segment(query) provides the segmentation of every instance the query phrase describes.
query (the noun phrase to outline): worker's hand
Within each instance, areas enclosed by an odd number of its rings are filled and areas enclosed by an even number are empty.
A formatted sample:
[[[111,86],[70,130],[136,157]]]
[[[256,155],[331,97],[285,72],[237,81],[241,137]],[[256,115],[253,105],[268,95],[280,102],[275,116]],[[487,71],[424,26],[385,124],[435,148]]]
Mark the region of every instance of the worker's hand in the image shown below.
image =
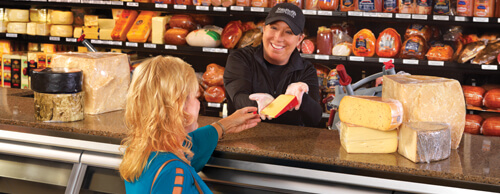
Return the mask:
[[[268,106],[274,99],[274,97],[269,94],[265,93],[254,93],[249,96],[249,99],[252,100],[256,101],[258,105],[258,112],[262,120],[268,119],[269,120],[273,119],[267,115],[262,115],[261,112],[264,108]]]
[[[286,91],[285,94],[293,95],[296,96],[298,103],[298,105],[294,107],[296,111],[297,110],[300,108],[302,101],[302,97],[304,93],[308,93],[309,88],[308,85],[302,82],[295,82],[297,83],[292,83],[288,86]]]

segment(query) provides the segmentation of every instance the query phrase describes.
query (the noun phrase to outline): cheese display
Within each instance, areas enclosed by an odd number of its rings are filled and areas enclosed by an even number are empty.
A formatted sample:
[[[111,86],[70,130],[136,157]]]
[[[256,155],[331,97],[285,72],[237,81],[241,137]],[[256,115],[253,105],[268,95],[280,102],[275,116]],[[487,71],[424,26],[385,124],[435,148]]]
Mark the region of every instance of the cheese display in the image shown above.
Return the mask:
[[[50,34],[50,25],[46,23],[37,23],[36,28],[36,33],[37,35],[46,36]],[[63,33],[65,32],[60,32]]]
[[[399,126],[403,119],[403,109],[402,105],[399,101],[391,99],[384,99],[380,97],[368,96],[346,96],[342,98],[339,107],[339,119],[343,122],[379,130],[384,131],[392,130]]]
[[[399,129],[399,138],[398,153],[416,163],[423,162],[428,162],[442,160],[447,158],[450,156],[451,148],[451,134],[450,127],[447,123],[427,122],[404,122]]]
[[[95,26],[83,26],[82,29],[84,35],[85,33],[85,39],[98,39],[99,37],[99,28]]]
[[[73,33],[73,37],[76,38],[80,38],[83,33],[83,31],[82,27],[75,27]]]
[[[383,79],[384,80],[382,93],[382,97],[393,99],[400,101],[403,107],[404,113],[403,122],[438,122],[447,123],[451,126],[452,148],[457,149],[462,137],[465,124],[466,107],[464,97],[460,83],[456,80],[452,79],[429,76],[409,75],[385,75]]]
[[[165,27],[168,22],[169,18],[170,17],[164,16],[161,17],[157,16],[152,18],[152,35],[151,33],[152,39],[152,43],[157,44],[164,44],[164,36],[166,29]]]
[[[72,37],[73,33],[73,26],[71,25],[51,25],[50,28],[50,36],[67,37]]]
[[[73,12],[69,11],[63,11],[54,10],[51,14],[51,24],[64,24],[69,25],[73,24]]]
[[[188,45],[192,46],[205,47],[218,47],[221,43],[220,36],[217,32],[205,29],[200,29],[192,31],[186,36],[186,41]]]
[[[53,55],[51,66],[54,67],[58,67],[77,68],[82,70],[84,75],[83,86],[83,91],[85,92],[84,101],[84,110],[86,114],[97,114],[124,109],[127,91],[130,83],[130,70],[128,58],[126,54],[95,52],[90,52],[88,53],[57,53]]]
[[[139,42],[143,43],[147,41],[151,32],[152,21],[152,17],[156,16],[159,14],[157,12],[151,11],[142,11],[136,19],[134,23],[127,34],[127,39],[130,41],[135,42]]]
[[[89,26],[87,27],[93,26],[98,27],[99,23],[98,22],[98,16],[96,15],[85,15],[84,18],[84,26]]]
[[[297,98],[293,95],[281,94],[283,95],[280,95],[266,107],[261,111],[262,116],[263,115],[267,115],[272,118],[276,118],[280,116],[282,114],[298,105],[298,103]]]
[[[5,13],[6,15],[7,16],[3,19],[10,22],[28,22],[30,21],[30,17],[29,10],[21,9],[6,9]]]
[[[113,40],[126,41],[126,36],[128,31],[129,31],[133,24],[137,16],[137,11],[131,10],[123,10],[123,11],[120,16],[120,18],[116,21],[115,26],[111,35],[113,39]]]
[[[115,25],[115,20],[111,19],[98,19],[98,25],[100,29],[113,29]]]
[[[31,22],[27,23],[27,34],[30,35],[36,35],[37,25],[37,23],[35,22]]]
[[[7,33],[13,33],[22,34],[26,34],[27,32],[27,23],[17,22],[8,22],[7,27]]]
[[[99,32],[99,39],[104,40],[112,40],[111,33],[112,33],[112,29],[100,29]]]
[[[397,130],[387,131],[382,131],[354,125],[342,122],[341,121],[340,128],[340,141],[343,148],[349,153],[389,153],[396,152],[398,145],[398,134]]]

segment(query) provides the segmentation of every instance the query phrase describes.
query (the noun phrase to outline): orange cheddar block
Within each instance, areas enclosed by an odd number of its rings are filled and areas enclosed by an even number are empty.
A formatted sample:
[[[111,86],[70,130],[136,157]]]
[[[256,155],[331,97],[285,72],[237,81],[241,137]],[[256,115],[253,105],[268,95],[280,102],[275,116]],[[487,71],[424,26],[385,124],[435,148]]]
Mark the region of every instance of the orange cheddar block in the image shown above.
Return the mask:
[[[151,11],[142,11],[139,15],[135,21],[127,34],[127,39],[132,42],[139,42],[143,43],[147,41],[149,36],[151,32],[152,24],[152,17],[157,16],[157,12]]]
[[[118,20],[116,21],[115,26],[112,31],[111,36],[113,40],[126,41],[126,37],[127,33],[130,29],[134,23],[134,22],[137,17],[137,11],[131,10],[123,10]]]
[[[298,103],[297,98],[293,95],[281,94],[283,95],[278,96],[277,98],[261,111],[261,114],[267,115],[271,117],[272,118],[276,118],[280,116],[282,114],[296,106]]]

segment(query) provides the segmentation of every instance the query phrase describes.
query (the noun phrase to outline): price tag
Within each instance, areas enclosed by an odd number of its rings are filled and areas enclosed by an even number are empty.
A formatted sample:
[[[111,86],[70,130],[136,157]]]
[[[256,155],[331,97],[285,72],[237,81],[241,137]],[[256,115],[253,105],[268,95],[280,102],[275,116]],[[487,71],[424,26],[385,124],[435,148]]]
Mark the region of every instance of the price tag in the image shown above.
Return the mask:
[[[223,48],[215,48],[203,47],[202,51],[205,52],[220,53],[227,53],[228,51],[227,49]]]
[[[412,14],[412,19],[423,20],[427,20],[428,19],[427,15],[419,14]]]
[[[459,21],[462,22],[466,21],[466,17],[462,16],[455,16],[455,21]]]
[[[411,14],[406,14],[396,13],[396,16],[395,17],[399,19],[411,19]]]
[[[473,22],[480,22],[485,23],[489,22],[489,18],[487,17],[473,17]]]
[[[118,46],[122,46],[122,41],[113,41],[112,44]]]
[[[251,7],[250,10],[252,12],[264,12],[264,8],[262,7]]]
[[[318,10],[317,13],[317,15],[328,16],[332,16],[333,14],[333,12],[331,11],[324,11]]]
[[[177,50],[177,46],[175,45],[165,45],[165,49],[168,50]]]
[[[66,38],[66,42],[77,42],[77,39],[75,38]]]
[[[498,70],[498,65],[481,65],[481,69],[484,70]]]
[[[144,48],[151,48],[155,49],[156,48],[156,44],[148,43],[144,43]]]
[[[364,62],[364,57],[354,56],[350,56],[349,59],[351,61],[355,61]]]
[[[129,7],[138,7],[139,5],[139,3],[135,2],[127,2],[126,6],[127,5]]]
[[[357,17],[363,16],[363,12],[353,11],[348,11],[348,16],[359,16]]]
[[[207,106],[209,107],[216,108],[220,108],[221,107],[220,103],[216,103],[208,102]]]
[[[500,23],[500,18],[497,18],[497,23]]]
[[[318,60],[329,60],[329,55],[323,55],[317,54],[313,56],[315,57],[314,58]]]
[[[379,17],[384,18],[392,18],[393,16],[393,14],[391,13],[378,13],[379,15]]]
[[[99,44],[98,41],[99,40],[91,39],[90,42],[92,44]]]
[[[226,12],[227,11],[227,7],[213,7],[214,12],[215,11],[222,12]]]
[[[420,64],[419,63],[419,61],[414,59],[403,59],[403,64],[416,65]]]
[[[10,33],[6,33],[6,37],[13,38],[17,38],[18,36],[18,34]]]
[[[123,6],[123,1],[111,1],[111,5]]]
[[[433,20],[444,21],[449,21],[449,16],[441,15],[433,15]]]
[[[126,42],[126,46],[129,47],[138,47],[138,43],[134,42]]]
[[[244,11],[244,7],[242,6],[232,6],[229,8],[233,11]]]
[[[49,37],[49,40],[52,41],[60,41],[60,37],[51,37],[53,36]]]
[[[363,12],[363,16],[366,17],[378,17],[377,13],[373,12]]]
[[[315,10],[303,10],[303,14],[306,15],[317,15],[317,11]]]
[[[168,8],[168,4],[162,4],[156,3],[155,6],[155,8],[160,8],[167,9]]]
[[[175,4],[174,7],[174,9],[182,10],[186,10],[187,9],[187,5],[183,5]]]
[[[103,40],[102,43],[108,45],[113,45],[113,41],[107,40]]]
[[[209,11],[209,6],[196,6],[196,10],[203,11]]]
[[[394,59],[392,58],[379,58],[379,63],[383,63],[389,61],[393,60],[392,61],[392,63],[394,63]]]
[[[444,61],[428,61],[428,65],[431,66],[444,66]]]

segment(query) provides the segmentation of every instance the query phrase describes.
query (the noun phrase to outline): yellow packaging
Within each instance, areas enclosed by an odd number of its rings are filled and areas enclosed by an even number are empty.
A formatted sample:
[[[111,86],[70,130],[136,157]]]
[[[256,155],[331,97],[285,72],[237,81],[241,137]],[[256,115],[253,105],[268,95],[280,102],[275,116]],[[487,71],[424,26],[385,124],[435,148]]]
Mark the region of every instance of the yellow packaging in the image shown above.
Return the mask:
[[[0,54],[10,54],[11,52],[11,46],[10,41],[2,40],[0,40]]]
[[[137,18],[133,24],[130,30],[127,34],[127,39],[132,42],[140,42],[142,43],[147,41],[149,36],[151,32],[152,22],[152,17],[157,16],[159,12],[149,11],[142,11]]]

